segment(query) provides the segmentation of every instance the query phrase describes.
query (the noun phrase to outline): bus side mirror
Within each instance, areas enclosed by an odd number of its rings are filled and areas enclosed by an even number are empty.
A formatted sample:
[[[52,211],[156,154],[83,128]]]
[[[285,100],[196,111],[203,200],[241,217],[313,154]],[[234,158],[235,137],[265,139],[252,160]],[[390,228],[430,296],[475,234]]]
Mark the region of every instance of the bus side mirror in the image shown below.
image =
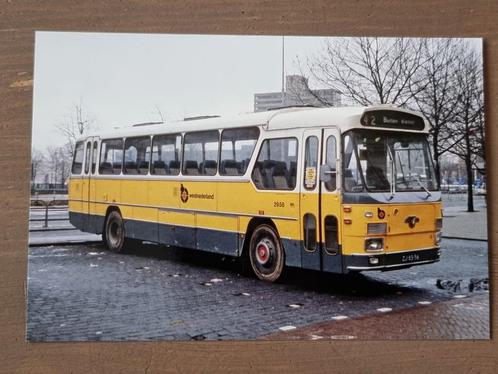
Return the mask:
[[[320,181],[325,182],[323,183],[328,183],[332,181],[332,177],[335,176],[336,173],[336,169],[331,167],[329,164],[322,164],[320,170]]]

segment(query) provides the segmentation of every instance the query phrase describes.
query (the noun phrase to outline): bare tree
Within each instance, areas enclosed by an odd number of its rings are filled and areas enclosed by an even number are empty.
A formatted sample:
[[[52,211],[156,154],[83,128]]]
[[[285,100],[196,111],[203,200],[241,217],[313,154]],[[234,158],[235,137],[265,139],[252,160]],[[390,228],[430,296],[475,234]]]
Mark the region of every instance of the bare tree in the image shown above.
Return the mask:
[[[69,175],[70,161],[67,150],[64,146],[48,146],[46,150],[47,157],[46,158],[46,163],[48,168],[49,174],[49,183],[56,184],[64,184],[64,183]]]
[[[422,58],[423,62],[409,85],[413,99],[414,107],[423,113],[431,127],[431,140],[435,162],[436,175],[439,181],[441,174],[440,160],[441,156],[454,146],[456,140],[449,128],[455,119],[458,96],[456,89],[456,73],[458,69],[457,62],[461,52],[461,45],[464,41],[457,39],[423,39]]]
[[[474,133],[476,139],[475,144],[473,151],[476,157],[475,158],[474,166],[481,174],[485,174],[485,168],[482,168],[477,161],[482,160],[484,164],[486,162],[485,145],[485,128],[484,105],[484,94],[483,83],[481,82],[478,88],[474,93],[474,102],[479,103],[478,107],[478,111],[475,125],[476,129],[475,134]],[[482,79],[482,69],[479,78]]]
[[[480,58],[470,43],[456,39],[357,38],[335,38],[328,40],[322,53],[308,59],[304,67],[298,62],[301,72],[326,87],[336,89],[353,104],[367,105],[389,103],[421,110],[431,125],[432,144],[438,180],[441,173],[439,162],[440,157],[449,152],[464,160],[466,167],[468,190],[468,210],[473,212],[472,190],[473,178],[472,169],[479,166],[479,161],[485,161],[484,144],[484,124],[482,74]],[[306,93],[321,101],[320,96],[308,88],[305,79]]]
[[[65,137],[68,147],[68,152],[73,153],[75,145],[77,139],[86,134],[95,127],[95,119],[86,112],[83,107],[81,100],[79,104],[74,104],[71,113],[65,120],[58,124],[56,126],[60,133]]]
[[[467,212],[474,212],[473,199],[473,168],[476,163],[479,156],[484,156],[484,121],[483,82],[482,65],[481,60],[474,50],[462,51],[458,64],[458,70],[456,74],[456,80],[458,92],[458,97],[456,109],[456,117],[453,125],[451,129],[453,136],[456,140],[453,147],[449,151],[462,159],[465,163],[467,178]]]
[[[410,83],[416,78],[416,74],[423,62],[423,44],[421,39],[391,38],[356,38],[336,38],[327,40],[323,53],[307,60],[306,67],[307,74],[316,81],[327,87],[334,88],[354,103],[362,105],[381,104],[389,103],[404,106],[416,93],[411,90]]]
[[[43,153],[39,150],[35,148],[32,149],[31,166],[31,183],[34,184],[39,173],[43,165],[44,161],[44,157]]]

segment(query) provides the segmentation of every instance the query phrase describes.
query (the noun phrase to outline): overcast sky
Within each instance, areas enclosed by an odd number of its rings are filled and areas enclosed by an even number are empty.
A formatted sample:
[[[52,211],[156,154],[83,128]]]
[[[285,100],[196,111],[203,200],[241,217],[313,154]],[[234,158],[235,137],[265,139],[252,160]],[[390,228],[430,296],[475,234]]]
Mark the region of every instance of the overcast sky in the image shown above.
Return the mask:
[[[33,109],[33,146],[43,150],[47,145],[65,142],[54,126],[71,114],[73,105],[81,101],[85,111],[94,117],[99,128],[103,130],[143,122],[160,120],[156,107],[160,109],[166,120],[180,120],[187,116],[214,114],[222,115],[253,111],[253,93],[281,91],[281,74],[282,38],[278,36],[231,36],[87,33],[37,32],[35,46],[34,98]],[[324,43],[323,37],[285,37],[285,74],[297,73],[295,62],[296,55],[303,57],[317,52]]]
[[[93,119],[101,131],[136,123],[160,120],[156,107],[160,110],[167,121],[178,120],[191,116],[216,114],[221,115],[253,111],[253,93],[281,91],[282,63],[282,36],[251,36],[128,34],[49,32],[36,32],[33,111],[33,146],[41,150],[50,145],[62,145],[65,141],[56,128],[56,124],[63,122],[73,111],[74,104],[81,103],[85,112]],[[295,62],[297,55],[302,60],[319,52],[324,46],[324,37],[295,37],[285,36],[285,74],[299,73]]]

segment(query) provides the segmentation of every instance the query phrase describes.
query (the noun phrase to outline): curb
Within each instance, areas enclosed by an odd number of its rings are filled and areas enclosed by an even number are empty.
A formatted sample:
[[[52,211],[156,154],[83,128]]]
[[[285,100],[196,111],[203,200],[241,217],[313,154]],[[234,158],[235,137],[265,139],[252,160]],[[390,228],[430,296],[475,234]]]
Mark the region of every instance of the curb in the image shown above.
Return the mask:
[[[28,248],[35,247],[45,247],[57,245],[86,245],[91,244],[102,243],[102,240],[91,240],[89,241],[66,241],[47,243],[43,243],[39,242],[35,243],[28,243]]]
[[[485,239],[473,238],[464,237],[448,236],[444,236],[443,234],[442,238],[447,239],[453,239],[462,240],[475,241],[486,242],[489,240]]]

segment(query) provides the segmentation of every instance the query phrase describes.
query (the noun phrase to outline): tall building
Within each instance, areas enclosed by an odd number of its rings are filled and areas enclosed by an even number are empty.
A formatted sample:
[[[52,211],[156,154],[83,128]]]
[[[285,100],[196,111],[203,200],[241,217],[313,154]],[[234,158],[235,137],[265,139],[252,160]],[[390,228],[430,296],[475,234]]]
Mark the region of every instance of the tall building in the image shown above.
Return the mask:
[[[288,75],[286,78],[286,84],[284,93],[278,92],[260,93],[254,94],[254,111],[259,112],[281,107],[310,105],[318,107],[333,106],[341,106],[341,101],[340,92],[333,89],[325,89],[311,90],[308,85],[308,79],[299,75]]]

